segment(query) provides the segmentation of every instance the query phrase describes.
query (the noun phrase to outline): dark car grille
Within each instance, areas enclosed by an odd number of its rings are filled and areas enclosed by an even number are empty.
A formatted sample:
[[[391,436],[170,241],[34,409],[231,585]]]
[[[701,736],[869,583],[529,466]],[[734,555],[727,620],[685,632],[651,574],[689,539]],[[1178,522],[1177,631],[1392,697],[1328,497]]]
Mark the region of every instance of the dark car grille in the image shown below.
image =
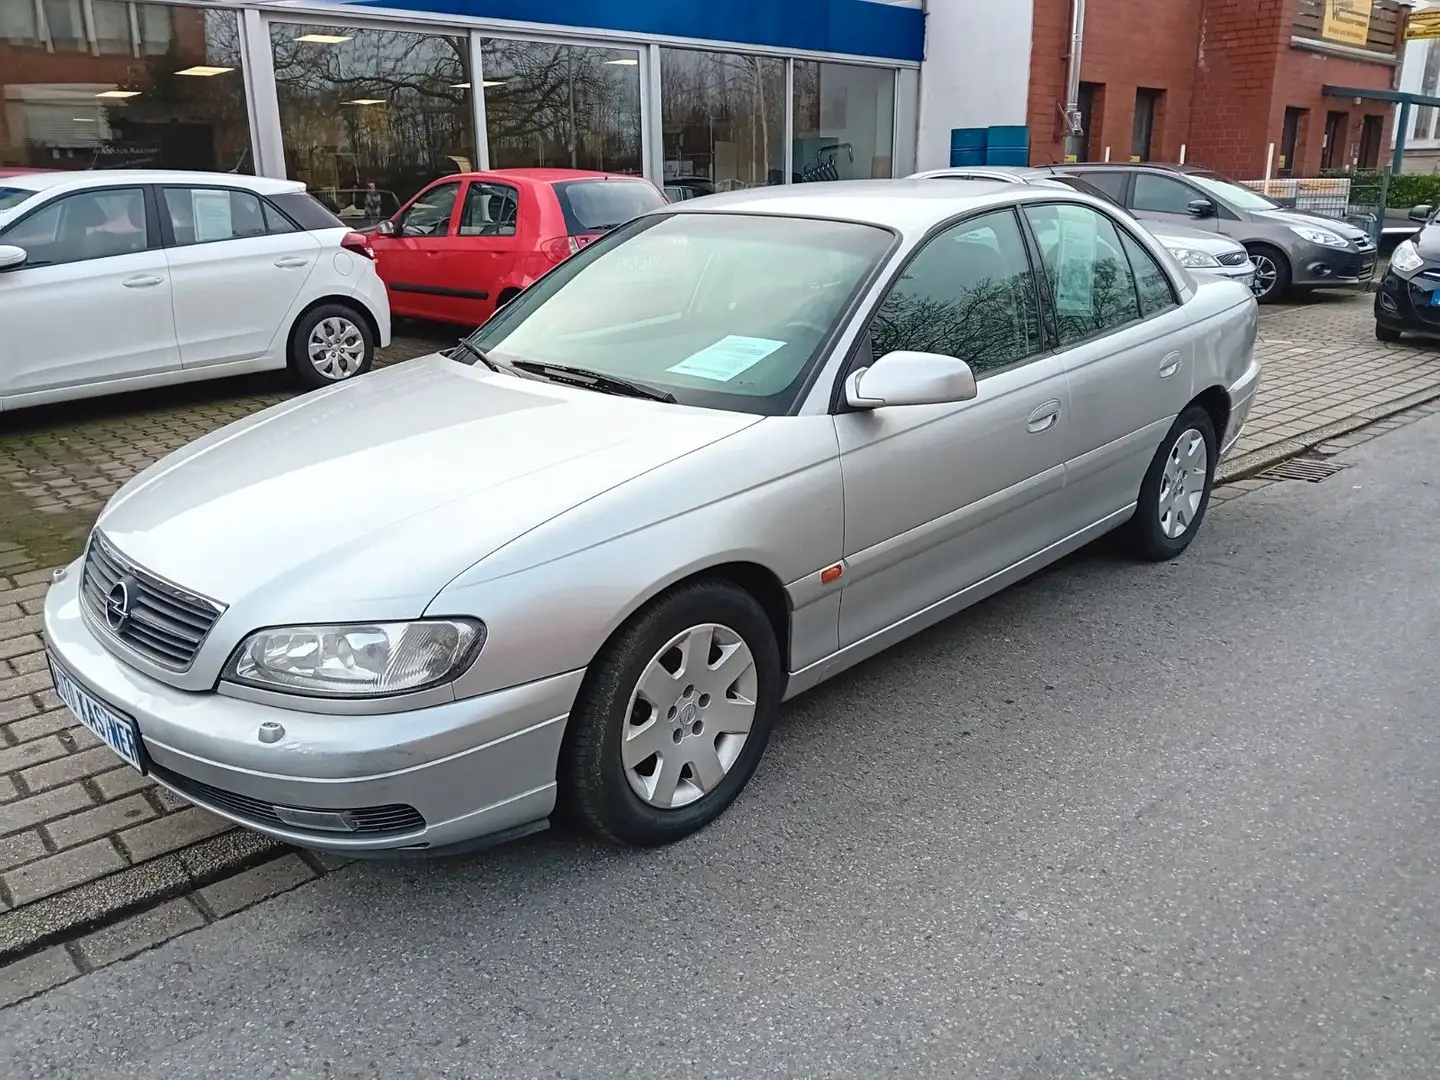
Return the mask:
[[[1218,262],[1224,266],[1239,266],[1244,264],[1248,258],[1248,252],[1242,250],[1237,252],[1225,253],[1216,257]]]
[[[326,830],[301,830],[284,822],[277,814],[273,804],[244,795],[216,788],[153,764],[150,769],[157,779],[199,803],[261,826],[292,831],[305,831],[320,835],[338,836],[360,834],[370,835],[406,833],[421,830],[426,826],[425,818],[414,808],[404,803],[339,811],[331,809],[311,812],[344,814],[356,826],[351,833]],[[291,807],[298,810],[307,808]]]
[[[1433,289],[1423,288],[1412,281],[1408,286],[1410,301],[1415,315],[1421,322],[1434,325],[1440,324],[1440,307],[1432,306],[1431,301]]]
[[[92,534],[82,573],[82,597],[92,617],[109,635],[143,657],[171,670],[188,670],[202,642],[224,609],[220,605],[167,583],[128,561],[97,531]],[[111,593],[122,580],[129,600],[128,617],[115,624],[108,610]]]
[[[1367,278],[1373,274],[1376,259],[1376,255],[1372,252],[1364,252],[1351,256],[1339,273],[1340,277]]]

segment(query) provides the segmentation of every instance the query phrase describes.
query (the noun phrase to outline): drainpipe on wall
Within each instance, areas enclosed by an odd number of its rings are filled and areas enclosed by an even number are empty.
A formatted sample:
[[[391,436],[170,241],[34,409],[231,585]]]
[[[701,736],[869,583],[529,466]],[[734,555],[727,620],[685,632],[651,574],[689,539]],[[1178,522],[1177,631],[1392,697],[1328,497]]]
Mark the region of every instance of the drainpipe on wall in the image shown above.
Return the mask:
[[[1085,0],[1071,0],[1072,9],[1070,46],[1067,68],[1066,93],[1066,107],[1067,132],[1064,151],[1067,159],[1078,160],[1082,146],[1082,135],[1074,131],[1079,125],[1079,93],[1081,78],[1081,66],[1085,11]]]

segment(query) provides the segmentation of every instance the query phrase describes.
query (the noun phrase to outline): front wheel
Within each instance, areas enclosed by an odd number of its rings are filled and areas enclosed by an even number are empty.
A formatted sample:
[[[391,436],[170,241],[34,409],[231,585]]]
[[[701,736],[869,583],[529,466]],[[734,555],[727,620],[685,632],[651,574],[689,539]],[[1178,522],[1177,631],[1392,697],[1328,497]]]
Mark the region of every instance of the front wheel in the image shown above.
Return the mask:
[[[1218,458],[1216,433],[1209,412],[1193,404],[1179,416],[1156,453],[1142,483],[1134,516],[1130,523],[1131,541],[1138,555],[1150,561],[1164,561],[1178,556],[1189,546],[1202,522],[1207,508]]]
[[[764,751],[781,696],[782,668],[776,636],[763,609],[751,595],[731,583],[715,580],[683,585],[653,602],[622,627],[593,661],[571,714],[559,770],[560,797],[575,818],[591,832],[618,843],[646,847],[673,842],[709,824],[733,802],[753,774]]]
[[[1292,277],[1290,264],[1285,255],[1276,248],[1263,244],[1247,245],[1247,250],[1255,267],[1255,272],[1251,290],[1259,304],[1275,303],[1284,298],[1290,290]]]
[[[302,315],[292,330],[289,349],[289,365],[296,378],[307,388],[315,389],[350,379],[369,370],[373,363],[376,342],[367,322],[352,306],[340,303],[320,304]]]

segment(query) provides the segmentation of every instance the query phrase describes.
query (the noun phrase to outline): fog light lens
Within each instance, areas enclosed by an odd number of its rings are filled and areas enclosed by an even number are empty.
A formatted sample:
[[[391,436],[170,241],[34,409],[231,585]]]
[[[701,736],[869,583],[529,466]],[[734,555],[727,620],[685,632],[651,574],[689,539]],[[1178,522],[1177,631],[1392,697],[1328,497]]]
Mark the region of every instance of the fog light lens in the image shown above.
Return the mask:
[[[289,808],[277,805],[273,808],[277,817],[283,822],[296,828],[340,832],[355,832],[357,828],[352,818],[344,812],[334,812]]]

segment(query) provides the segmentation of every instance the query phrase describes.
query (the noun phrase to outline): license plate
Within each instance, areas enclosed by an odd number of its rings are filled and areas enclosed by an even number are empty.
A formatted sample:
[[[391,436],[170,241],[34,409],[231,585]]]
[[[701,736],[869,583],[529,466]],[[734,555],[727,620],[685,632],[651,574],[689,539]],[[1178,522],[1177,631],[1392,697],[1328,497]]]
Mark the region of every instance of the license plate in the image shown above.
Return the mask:
[[[97,699],[74,680],[51,656],[47,656],[53,681],[58,695],[78,720],[126,762],[143,773],[145,769],[139,735],[133,720],[117,712]]]
[[[1253,288],[1254,280],[1254,273],[1241,276],[1239,279],[1242,284],[1248,288]]]
[[[1430,306],[1434,307],[1436,306],[1440,306],[1440,289],[1431,292],[1430,297]]]

